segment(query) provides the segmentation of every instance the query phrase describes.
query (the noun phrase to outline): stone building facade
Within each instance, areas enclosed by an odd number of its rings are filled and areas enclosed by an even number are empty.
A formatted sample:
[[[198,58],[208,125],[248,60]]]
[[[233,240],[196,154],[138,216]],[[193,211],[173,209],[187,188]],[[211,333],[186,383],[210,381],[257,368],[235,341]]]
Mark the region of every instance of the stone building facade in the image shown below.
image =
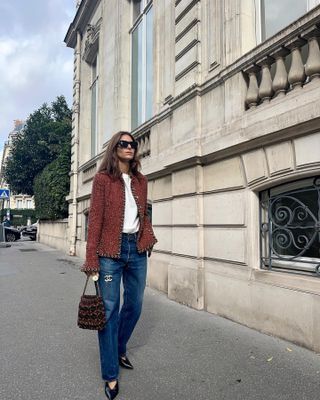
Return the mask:
[[[84,257],[92,180],[108,140],[115,131],[130,130],[139,142],[143,169],[149,180],[149,198],[152,205],[152,220],[159,241],[149,262],[148,282],[150,286],[167,293],[170,298],[194,308],[221,315],[248,326],[295,342],[319,351],[320,261],[319,245],[320,189],[320,54],[319,47],[320,25],[320,7],[317,0],[296,2],[265,0],[134,0],[82,0],[65,38],[66,45],[74,49],[74,78],[73,139],[69,227],[70,253]]]
[[[7,141],[4,143],[4,147],[3,152],[0,169],[0,188],[5,189],[10,189],[4,178],[4,170],[6,161],[10,154],[12,146],[13,141],[17,135],[22,134],[25,122],[21,120],[14,120],[14,129],[9,133]],[[4,203],[0,205],[0,207],[4,209],[35,209],[34,199],[33,197],[25,194],[11,194],[10,199],[0,200]]]

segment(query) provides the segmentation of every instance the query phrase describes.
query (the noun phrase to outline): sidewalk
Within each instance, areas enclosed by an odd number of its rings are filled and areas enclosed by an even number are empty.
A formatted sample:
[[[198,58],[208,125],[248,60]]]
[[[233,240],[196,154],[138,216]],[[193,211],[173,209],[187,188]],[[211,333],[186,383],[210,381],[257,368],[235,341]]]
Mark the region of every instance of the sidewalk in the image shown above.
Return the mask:
[[[148,288],[146,292],[143,314],[130,342],[128,355],[135,367],[134,371],[121,370],[119,400],[183,400],[187,399],[208,400],[319,400],[320,356],[312,352],[279,339],[265,335],[209,313],[196,311],[171,301],[163,294]],[[84,283],[84,275],[78,271],[82,261],[75,257],[70,257],[39,243],[26,241],[13,243],[11,248],[0,248],[0,327],[1,354],[0,373],[0,400],[95,400],[104,399],[104,385],[100,378],[99,356],[96,333],[82,330],[76,327],[77,307]]]

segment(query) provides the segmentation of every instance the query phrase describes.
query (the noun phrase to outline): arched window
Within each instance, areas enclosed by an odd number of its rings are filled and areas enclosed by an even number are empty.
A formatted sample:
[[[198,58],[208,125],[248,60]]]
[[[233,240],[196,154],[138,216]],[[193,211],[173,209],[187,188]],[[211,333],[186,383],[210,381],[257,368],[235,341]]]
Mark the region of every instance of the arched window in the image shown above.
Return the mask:
[[[262,268],[312,274],[320,277],[320,177],[314,177],[275,187],[261,193],[260,197],[261,205],[261,238]]]

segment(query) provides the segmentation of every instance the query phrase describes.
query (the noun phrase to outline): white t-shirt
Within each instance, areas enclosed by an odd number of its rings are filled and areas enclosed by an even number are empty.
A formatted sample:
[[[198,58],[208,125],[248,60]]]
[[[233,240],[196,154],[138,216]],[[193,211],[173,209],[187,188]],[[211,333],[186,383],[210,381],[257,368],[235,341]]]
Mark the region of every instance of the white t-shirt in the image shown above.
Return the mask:
[[[138,210],[137,205],[133,196],[131,188],[131,177],[127,174],[123,173],[122,175],[125,185],[125,212],[123,230],[124,233],[136,233],[139,229],[139,223]]]

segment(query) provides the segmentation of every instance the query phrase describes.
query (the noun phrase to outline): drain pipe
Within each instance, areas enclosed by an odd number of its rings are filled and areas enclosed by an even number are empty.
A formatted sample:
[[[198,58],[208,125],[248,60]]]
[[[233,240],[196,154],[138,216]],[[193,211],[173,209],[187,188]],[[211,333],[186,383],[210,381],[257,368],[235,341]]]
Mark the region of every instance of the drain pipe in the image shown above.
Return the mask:
[[[80,86],[81,50],[81,36],[80,32],[77,32],[77,39],[75,53],[75,63],[76,65],[74,79],[74,91],[73,120],[73,167],[71,172],[72,186],[72,210],[71,212],[72,218],[70,226],[70,242],[69,255],[74,256],[76,255],[77,229],[77,211],[78,205],[77,201],[78,189],[78,181],[79,151],[79,133],[80,111]]]

